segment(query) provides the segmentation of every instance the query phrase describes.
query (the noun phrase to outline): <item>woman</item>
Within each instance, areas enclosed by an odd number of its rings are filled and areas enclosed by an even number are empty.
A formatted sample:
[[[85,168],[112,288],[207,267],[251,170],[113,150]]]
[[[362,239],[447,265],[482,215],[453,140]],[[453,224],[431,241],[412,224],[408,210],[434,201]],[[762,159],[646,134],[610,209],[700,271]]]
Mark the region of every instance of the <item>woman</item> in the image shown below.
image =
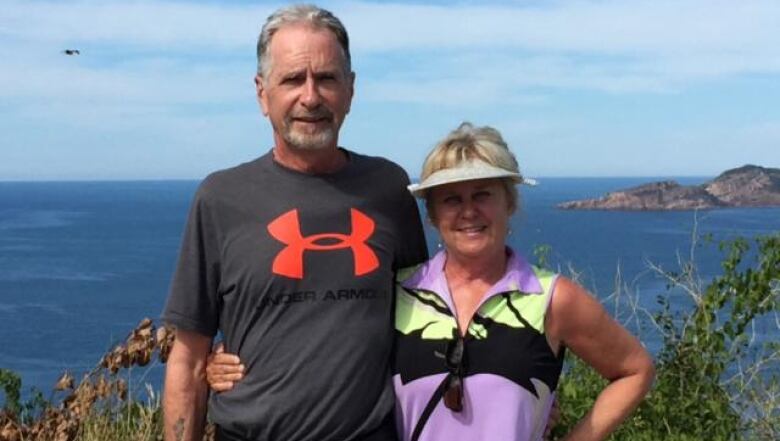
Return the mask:
[[[425,160],[420,183],[409,186],[412,194],[425,200],[429,218],[439,234],[444,248],[425,264],[398,272],[396,288],[396,349],[393,380],[396,394],[396,419],[401,440],[541,440],[563,364],[564,347],[569,349],[610,381],[590,410],[564,439],[571,440],[603,440],[625,419],[647,393],[654,374],[651,358],[635,338],[608,316],[600,304],[581,287],[567,278],[530,266],[522,256],[506,245],[511,216],[519,204],[515,184],[528,183],[519,172],[517,162],[497,130],[464,123],[435,147]],[[217,391],[226,390],[241,378],[239,360],[230,354],[217,354],[211,359],[207,371],[210,384]]]

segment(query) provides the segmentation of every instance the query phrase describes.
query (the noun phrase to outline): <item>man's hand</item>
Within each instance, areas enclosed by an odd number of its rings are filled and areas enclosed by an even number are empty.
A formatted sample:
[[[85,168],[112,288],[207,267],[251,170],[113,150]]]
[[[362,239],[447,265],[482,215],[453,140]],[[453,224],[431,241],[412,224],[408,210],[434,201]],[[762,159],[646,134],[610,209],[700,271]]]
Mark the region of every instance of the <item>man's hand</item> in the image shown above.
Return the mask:
[[[174,343],[167,362],[164,391],[164,432],[166,441],[200,441],[204,429],[208,391],[205,379],[205,369],[206,361],[212,345],[212,338],[190,331],[177,330]]]

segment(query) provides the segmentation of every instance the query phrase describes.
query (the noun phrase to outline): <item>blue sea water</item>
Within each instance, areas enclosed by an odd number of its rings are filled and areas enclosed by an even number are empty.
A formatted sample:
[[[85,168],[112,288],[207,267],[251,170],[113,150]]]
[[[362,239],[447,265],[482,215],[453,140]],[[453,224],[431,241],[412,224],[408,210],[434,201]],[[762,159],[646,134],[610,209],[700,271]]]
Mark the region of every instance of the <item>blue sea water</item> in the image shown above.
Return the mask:
[[[92,368],[106,350],[121,340],[144,317],[158,318],[164,303],[190,201],[198,182],[194,181],[147,181],[139,182],[0,182],[0,366],[21,373],[25,389],[32,386],[47,393],[63,370],[80,374]],[[650,261],[669,269],[677,268],[677,257],[688,257],[694,225],[700,234],[711,233],[716,241],[740,236],[752,236],[780,231],[780,208],[734,209],[699,212],[651,212],[565,211],[554,208],[559,201],[599,196],[606,192],[647,182],[648,178],[548,178],[538,187],[523,189],[522,211],[513,218],[511,244],[527,255],[538,245],[549,245],[552,266],[573,267],[582,273],[582,283],[602,297],[615,292],[617,273],[643,306],[653,308],[657,296],[665,291],[665,281],[647,269]],[[704,279],[718,273],[721,254],[713,246],[697,248],[697,261]],[[777,334],[776,325],[765,323],[766,329],[758,329],[759,335]],[[153,383],[159,381],[160,368],[144,372]],[[436,250],[437,236],[428,227],[429,247]],[[683,184],[700,183],[705,179],[677,179]],[[651,350],[659,341],[646,341]]]

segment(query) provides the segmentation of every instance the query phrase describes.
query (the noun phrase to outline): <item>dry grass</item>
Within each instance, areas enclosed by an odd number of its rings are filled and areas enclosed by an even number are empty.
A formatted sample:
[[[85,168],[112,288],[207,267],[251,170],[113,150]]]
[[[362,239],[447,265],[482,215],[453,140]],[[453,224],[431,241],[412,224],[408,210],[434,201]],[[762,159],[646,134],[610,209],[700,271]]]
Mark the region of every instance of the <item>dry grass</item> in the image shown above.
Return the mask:
[[[156,356],[161,363],[165,363],[174,340],[172,329],[164,327],[156,328],[150,319],[144,319],[129,335],[125,342],[116,346],[105,354],[94,368],[77,383],[71,373],[64,373],[55,386],[55,392],[62,397],[55,402],[46,401],[30,414],[0,410],[0,440],[5,441],[151,441],[162,440],[162,413],[159,395],[148,385],[146,402],[139,402],[128,396],[127,378],[131,368],[147,366]],[[209,427],[203,440],[213,440],[213,428]]]

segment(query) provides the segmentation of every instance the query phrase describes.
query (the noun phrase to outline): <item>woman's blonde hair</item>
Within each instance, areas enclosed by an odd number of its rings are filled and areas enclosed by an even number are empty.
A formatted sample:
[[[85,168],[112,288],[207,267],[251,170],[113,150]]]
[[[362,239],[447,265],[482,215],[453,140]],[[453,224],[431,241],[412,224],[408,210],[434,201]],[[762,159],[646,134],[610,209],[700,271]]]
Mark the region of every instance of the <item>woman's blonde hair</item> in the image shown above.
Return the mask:
[[[420,180],[424,181],[430,175],[438,171],[454,167],[466,161],[475,160],[480,160],[492,165],[512,172],[519,173],[517,161],[498,130],[488,126],[476,127],[468,122],[462,122],[459,127],[451,132],[433,148],[424,161]],[[502,182],[505,189],[511,213],[515,211],[518,206],[519,197],[514,180],[505,177]],[[431,213],[429,194],[425,195],[427,210]]]

